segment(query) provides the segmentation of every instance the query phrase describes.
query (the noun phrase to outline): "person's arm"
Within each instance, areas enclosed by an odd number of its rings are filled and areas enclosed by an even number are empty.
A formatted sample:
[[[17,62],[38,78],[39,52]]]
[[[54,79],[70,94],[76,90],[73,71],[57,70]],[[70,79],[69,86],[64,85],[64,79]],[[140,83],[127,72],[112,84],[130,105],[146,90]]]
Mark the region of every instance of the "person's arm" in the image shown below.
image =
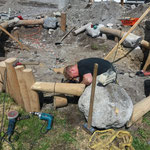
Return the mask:
[[[83,75],[83,80],[80,82],[86,85],[90,85],[92,82],[93,78],[91,73],[88,73]]]

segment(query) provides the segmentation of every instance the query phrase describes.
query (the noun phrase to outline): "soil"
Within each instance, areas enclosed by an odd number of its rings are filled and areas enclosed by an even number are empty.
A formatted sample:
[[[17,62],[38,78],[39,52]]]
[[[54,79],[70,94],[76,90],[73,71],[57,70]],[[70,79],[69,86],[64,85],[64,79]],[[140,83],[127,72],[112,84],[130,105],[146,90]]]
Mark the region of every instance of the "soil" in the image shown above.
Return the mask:
[[[92,38],[85,33],[85,32],[76,36],[71,33],[64,40],[61,45],[56,46],[55,42],[59,41],[74,25],[77,28],[89,22],[96,24],[100,23],[105,25],[108,23],[113,23],[115,28],[117,28],[117,24],[121,24],[119,19],[126,16],[136,17],[140,17],[145,10],[148,6],[148,4],[140,5],[135,8],[136,9],[131,9],[131,5],[125,5],[123,8],[120,4],[113,2],[107,2],[95,3],[89,8],[85,8],[87,1],[81,1],[77,0],[75,1],[70,1],[71,8],[66,6],[63,11],[66,11],[67,15],[67,31],[64,33],[58,28],[54,30],[49,34],[47,29],[42,28],[41,26],[29,27],[20,27],[17,29],[19,34],[19,39],[22,43],[30,48],[30,51],[21,50],[17,43],[7,38],[2,42],[0,43],[1,47],[1,56],[4,56],[8,58],[13,57],[17,57],[21,63],[21,61],[39,62],[39,65],[27,66],[26,67],[32,68],[36,79],[36,81],[59,82],[64,78],[62,74],[57,74],[51,69],[67,66],[65,65],[73,64],[82,59],[90,57],[97,57],[104,58],[108,53],[115,45],[116,43],[114,40],[110,39],[107,40],[102,37]],[[141,66],[144,61],[144,56],[143,51],[139,48],[134,50],[126,56],[124,57],[123,56],[130,51],[130,49],[120,47],[118,50],[116,59],[122,57],[123,57],[121,60],[114,64],[118,73],[118,82],[127,92],[133,101],[134,104],[141,100],[145,98],[144,87],[144,82],[146,79],[150,79],[149,77],[139,77],[134,74],[139,70]],[[13,0],[5,1],[0,0],[0,12],[8,12],[8,8],[12,9],[11,16],[15,16],[20,15],[25,19],[34,19],[38,16],[53,16],[53,12],[59,11],[56,7],[52,5],[48,7],[44,5],[30,3],[30,1]],[[72,124],[72,126],[78,126],[82,124],[84,119],[82,115],[78,110],[77,104],[70,104],[65,108],[58,109],[58,111],[61,111],[66,114],[68,123]],[[133,33],[140,35],[145,39],[145,22],[148,21],[149,14],[136,29]],[[51,102],[44,105],[43,109],[49,109],[52,107]],[[121,26],[123,31],[128,31],[129,27],[125,27]],[[14,35],[16,31],[12,30],[10,32]],[[60,18],[57,19],[60,21]]]

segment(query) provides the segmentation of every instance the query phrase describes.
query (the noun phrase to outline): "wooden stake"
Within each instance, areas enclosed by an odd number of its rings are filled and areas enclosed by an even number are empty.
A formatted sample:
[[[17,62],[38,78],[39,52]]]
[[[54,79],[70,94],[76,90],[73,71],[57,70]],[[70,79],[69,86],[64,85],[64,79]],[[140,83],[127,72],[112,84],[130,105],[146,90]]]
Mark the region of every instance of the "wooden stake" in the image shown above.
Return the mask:
[[[68,94],[78,96],[80,96],[83,92],[85,88],[85,85],[83,84],[66,83],[58,83],[42,82],[35,82],[32,86],[31,88],[34,90],[38,91],[49,92],[55,93]]]
[[[1,61],[3,62],[0,62],[0,92],[2,92],[4,90],[6,89],[3,89],[4,81],[5,77],[4,76],[6,68],[6,66],[5,61]]]
[[[8,88],[8,92],[13,99],[14,99],[16,103],[23,107],[24,105],[23,106],[23,101],[21,96],[20,89],[16,73],[14,68],[13,65],[17,59],[15,58],[10,58],[6,60],[5,60],[7,71],[7,80]]]
[[[31,86],[35,83],[35,79],[34,77],[31,69],[24,69],[23,72],[23,77],[25,81],[26,87],[28,92],[29,98],[31,109],[32,112],[36,112],[35,111],[39,112],[40,110],[39,96],[38,96],[37,92],[36,92],[32,90],[31,91]]]
[[[122,37],[122,38],[119,42],[119,43],[115,45],[115,46],[108,54],[104,59],[108,60],[109,59],[111,54],[114,53],[114,52],[118,47],[121,43],[122,45],[122,43],[125,39],[137,26],[142,20],[149,12],[150,11],[150,7],[149,7],[138,20],[130,29],[126,34],[126,35]]]
[[[63,12],[61,14],[61,29],[64,33],[66,30],[66,14],[67,13]]]
[[[146,97],[148,98],[145,98],[136,104],[135,103],[134,107],[131,119],[130,120],[127,124],[127,127],[133,126],[131,125],[136,122],[144,115],[148,112],[150,111],[150,96]]]
[[[24,79],[23,74],[24,66],[19,66],[15,67],[16,72],[19,84],[20,88],[20,90],[22,97],[24,105],[24,107],[26,111],[27,112],[31,112],[30,100],[29,97],[26,85]]]
[[[147,68],[150,64],[150,51],[149,53],[147,59],[143,68],[143,71],[146,71]]]

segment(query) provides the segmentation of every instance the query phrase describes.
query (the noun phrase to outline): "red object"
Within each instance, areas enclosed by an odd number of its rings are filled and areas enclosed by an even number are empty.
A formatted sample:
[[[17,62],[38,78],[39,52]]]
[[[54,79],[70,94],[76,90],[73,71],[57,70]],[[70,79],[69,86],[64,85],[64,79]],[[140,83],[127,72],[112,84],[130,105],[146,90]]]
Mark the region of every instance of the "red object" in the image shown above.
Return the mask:
[[[22,16],[16,16],[21,20],[23,20]]]
[[[144,71],[142,69],[142,71],[144,75],[145,76],[149,76],[150,74],[150,72]]]
[[[19,62],[16,64],[16,66],[21,65],[23,64]]]
[[[121,19],[122,24],[125,26],[132,26],[136,23],[139,18],[131,18],[129,19]]]
[[[91,27],[92,28],[95,26],[92,24]]]

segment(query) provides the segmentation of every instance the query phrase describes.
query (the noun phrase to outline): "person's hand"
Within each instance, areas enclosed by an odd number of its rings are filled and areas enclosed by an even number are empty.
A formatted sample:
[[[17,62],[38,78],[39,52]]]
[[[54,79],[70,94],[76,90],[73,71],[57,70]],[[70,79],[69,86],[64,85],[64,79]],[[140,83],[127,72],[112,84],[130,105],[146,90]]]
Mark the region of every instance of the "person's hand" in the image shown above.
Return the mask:
[[[83,80],[80,82],[86,85],[90,85],[92,82],[93,78],[91,73],[88,73],[83,76]]]

